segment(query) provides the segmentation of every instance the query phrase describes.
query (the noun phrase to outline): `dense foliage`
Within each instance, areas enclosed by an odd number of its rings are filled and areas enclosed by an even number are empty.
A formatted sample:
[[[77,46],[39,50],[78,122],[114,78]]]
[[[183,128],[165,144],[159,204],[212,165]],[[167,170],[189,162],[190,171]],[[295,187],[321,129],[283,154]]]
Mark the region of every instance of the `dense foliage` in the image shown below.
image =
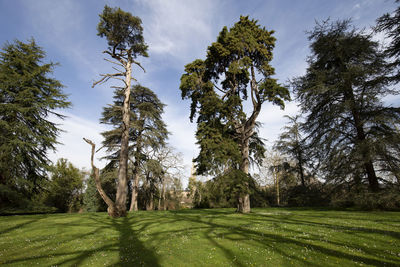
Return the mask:
[[[131,83],[134,79],[132,76],[132,66],[135,65],[140,67],[144,70],[140,63],[135,59],[139,56],[148,57],[147,50],[147,46],[144,41],[142,23],[140,18],[132,15],[131,13],[123,11],[119,8],[111,8],[106,5],[100,15],[100,21],[97,27],[98,35],[107,39],[108,45],[108,49],[103,52],[107,54],[114,60],[104,59],[115,65],[114,69],[116,73],[101,74],[101,79],[93,83],[93,85],[104,83],[111,79],[116,79],[122,82],[122,86],[111,86],[117,89],[117,94],[120,94],[121,99],[120,108],[121,113],[120,122],[122,126],[120,134],[120,148],[118,158],[118,179],[116,196],[115,201],[109,198],[104,192],[100,193],[108,206],[109,216],[116,217],[126,216],[126,205],[128,193],[128,172],[129,142],[131,125],[130,114],[131,116],[130,107]],[[95,166],[92,166],[99,192],[102,191],[98,171],[95,170]],[[96,144],[89,143],[94,147]]]
[[[82,209],[83,184],[84,175],[79,169],[75,167],[69,162],[65,159],[59,159],[55,165],[51,166],[50,173],[50,180],[46,183],[45,190],[43,196],[44,204],[57,208],[59,212],[69,212],[78,211]]]
[[[198,174],[204,174],[219,175],[228,169],[237,175],[237,171],[242,172],[241,177],[246,181],[249,174],[250,159],[252,155],[259,159],[263,155],[264,147],[257,134],[257,118],[264,102],[271,102],[284,108],[284,100],[289,100],[289,93],[287,89],[279,85],[276,79],[272,78],[274,71],[270,64],[272,57],[272,50],[275,44],[275,39],[272,35],[274,31],[268,31],[260,26],[257,21],[241,16],[239,21],[230,29],[225,26],[219,34],[217,40],[208,47],[206,60],[198,59],[185,66],[185,74],[182,75],[180,87],[182,98],[191,100],[190,121],[197,115],[197,124],[196,139],[201,151],[195,161]],[[250,212],[250,204],[248,190],[250,185],[245,181],[241,186],[243,190],[237,195],[238,211],[245,212]],[[248,115],[243,107],[247,98],[251,99],[251,109]]]
[[[294,80],[292,85],[305,116],[304,129],[311,147],[317,151],[315,160],[320,163],[320,170],[323,178],[332,183],[348,183],[358,187],[366,181],[371,191],[378,192],[380,182],[391,182],[393,177],[399,174],[400,158],[400,135],[398,131],[400,116],[400,108],[383,105],[382,97],[399,93],[389,87],[388,72],[385,55],[379,50],[379,44],[372,40],[372,36],[351,28],[349,21],[339,21],[331,24],[327,22],[317,25],[309,35],[311,52],[308,62],[309,66],[305,75]]]
[[[47,156],[48,150],[54,150],[57,143],[57,137],[60,132],[58,125],[50,120],[49,115],[61,118],[65,117],[57,111],[62,108],[67,108],[70,104],[67,100],[67,96],[62,92],[63,84],[51,76],[56,64],[44,62],[45,58],[45,53],[32,38],[26,43],[17,40],[13,43],[6,43],[0,53],[0,183],[3,188],[8,187],[8,191],[14,191],[30,198],[42,190],[42,182],[46,180],[50,162]],[[8,202],[3,197],[0,202]]]

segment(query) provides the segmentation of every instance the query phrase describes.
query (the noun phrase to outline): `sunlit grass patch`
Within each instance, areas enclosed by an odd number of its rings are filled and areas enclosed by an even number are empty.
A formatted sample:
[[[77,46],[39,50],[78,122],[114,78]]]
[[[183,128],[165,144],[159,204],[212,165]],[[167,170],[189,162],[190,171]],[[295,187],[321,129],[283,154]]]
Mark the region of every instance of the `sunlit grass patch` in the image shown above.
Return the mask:
[[[290,266],[369,266],[400,266],[400,213],[392,212],[372,212],[338,211],[318,209],[296,209],[270,208],[268,209],[253,209],[252,214],[236,214],[233,209],[193,210],[149,212],[142,211],[131,214],[126,218],[112,219],[104,213],[7,216],[0,217],[0,265],[21,266],[49,266],[54,265],[79,266],[113,266],[117,265],[136,266],[275,266],[279,265]]]

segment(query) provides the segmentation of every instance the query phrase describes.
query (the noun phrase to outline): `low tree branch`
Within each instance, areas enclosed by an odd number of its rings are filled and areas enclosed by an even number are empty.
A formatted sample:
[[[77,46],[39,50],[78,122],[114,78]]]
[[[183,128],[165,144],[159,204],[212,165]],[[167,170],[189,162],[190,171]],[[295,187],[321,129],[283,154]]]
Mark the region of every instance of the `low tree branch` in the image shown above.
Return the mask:
[[[125,75],[122,73],[116,73],[114,74],[101,74],[102,78],[99,80],[94,82],[92,86],[93,89],[96,85],[105,83],[106,82],[111,78],[118,79],[124,82],[126,86],[125,80],[118,78]]]

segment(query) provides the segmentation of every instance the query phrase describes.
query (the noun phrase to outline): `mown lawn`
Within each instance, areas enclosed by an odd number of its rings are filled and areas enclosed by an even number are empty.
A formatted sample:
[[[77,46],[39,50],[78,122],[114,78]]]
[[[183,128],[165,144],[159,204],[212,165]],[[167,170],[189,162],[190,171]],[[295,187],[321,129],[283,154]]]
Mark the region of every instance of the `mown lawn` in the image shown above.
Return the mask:
[[[233,209],[197,210],[138,212],[130,215],[126,218],[112,219],[105,213],[0,216],[0,265],[11,266],[147,266],[355,266],[400,266],[400,213],[392,212],[365,212],[304,209],[269,208],[267,209],[253,209],[252,214],[236,214]]]

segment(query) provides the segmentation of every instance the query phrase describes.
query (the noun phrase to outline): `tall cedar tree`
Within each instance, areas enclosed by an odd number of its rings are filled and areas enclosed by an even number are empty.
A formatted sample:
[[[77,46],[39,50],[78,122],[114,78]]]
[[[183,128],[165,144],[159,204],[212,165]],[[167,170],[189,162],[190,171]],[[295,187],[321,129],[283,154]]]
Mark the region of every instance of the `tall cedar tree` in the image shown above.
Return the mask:
[[[13,43],[6,43],[0,54],[0,183],[11,187],[29,196],[40,191],[40,181],[47,178],[46,173],[49,169],[49,160],[46,153],[50,150],[54,150],[57,143],[56,139],[60,131],[56,124],[47,119],[50,114],[62,119],[65,117],[55,110],[62,108],[67,108],[71,103],[67,101],[67,97],[62,91],[63,85],[51,76],[56,63],[44,63],[45,53],[32,38],[26,44],[17,40]]]
[[[166,124],[162,121],[162,115],[164,111],[164,104],[160,101],[155,93],[149,89],[140,85],[136,85],[132,87],[130,98],[130,113],[129,156],[133,163],[131,185],[132,183],[132,195],[130,207],[130,211],[137,210],[137,197],[140,169],[146,159],[146,155],[142,151],[151,148],[149,149],[157,150],[164,146],[169,133],[166,128]],[[121,133],[123,130],[121,108],[124,98],[124,91],[118,88],[115,92],[113,105],[105,107],[102,115],[101,122],[107,124],[114,126],[114,129],[102,133],[104,138],[103,145],[107,148],[107,152],[111,154],[106,157],[111,162],[105,167],[112,168],[118,167],[120,155]]]
[[[218,174],[225,169],[240,170],[243,183],[242,192],[238,199],[238,211],[245,213],[250,212],[249,184],[248,184],[251,149],[261,148],[260,142],[251,143],[251,139],[256,140],[256,120],[265,101],[270,101],[284,109],[284,100],[289,100],[289,91],[278,84],[276,80],[271,78],[275,71],[269,64],[272,59],[272,52],[275,42],[272,31],[268,31],[258,25],[256,20],[251,20],[247,17],[241,16],[239,21],[230,29],[224,27],[217,39],[208,49],[206,60],[196,60],[184,67],[186,73],[182,75],[180,87],[183,99],[192,99],[190,116],[191,122],[197,113],[197,127],[196,137],[200,148],[200,155],[195,159],[197,172],[201,174]],[[250,114],[245,113],[243,105],[249,96],[251,101]],[[239,173],[234,171],[236,177]]]
[[[120,152],[118,167],[118,178],[117,191],[115,203],[111,201],[108,210],[109,216],[116,217],[126,216],[126,207],[128,188],[128,163],[129,143],[130,121],[130,97],[132,74],[132,65],[135,64],[144,70],[139,62],[135,60],[138,56],[147,57],[147,45],[144,43],[142,23],[140,18],[132,15],[131,13],[122,11],[120,8],[111,8],[106,5],[100,17],[100,21],[97,27],[99,37],[106,37],[108,44],[108,50],[103,52],[113,59],[104,59],[117,66],[113,68],[118,72],[111,74],[101,74],[102,78],[94,83],[93,86],[106,82],[111,78],[122,81],[123,86],[117,88],[123,90],[123,102],[121,107],[122,125]]]
[[[301,183],[303,187],[306,187],[306,179],[305,170],[306,162],[308,161],[307,150],[305,143],[305,141],[302,137],[301,132],[301,124],[299,121],[300,117],[301,116],[297,115],[292,117],[290,116],[285,116],[289,121],[288,125],[284,126],[284,132],[280,134],[279,138],[274,147],[284,154],[289,156],[295,160],[296,164],[295,168]]]
[[[387,13],[377,19],[377,24],[374,31],[380,32],[384,32],[389,39],[391,40],[385,50],[386,55],[394,60],[389,64],[389,67],[394,68],[395,71],[393,76],[389,78],[397,83],[400,82],[400,6],[391,14]],[[397,0],[396,3],[400,3],[400,0]]]
[[[378,43],[373,41],[371,36],[351,28],[350,21],[339,21],[335,23],[325,22],[317,25],[309,35],[310,46],[312,53],[308,60],[309,66],[305,75],[294,80],[293,87],[306,119],[304,125],[312,146],[319,151],[320,159],[330,182],[340,182],[351,179],[353,184],[360,185],[366,177],[371,191],[379,191],[378,170],[383,174],[391,174],[398,173],[400,136],[396,128],[399,124],[400,108],[387,107],[381,102],[382,97],[396,92],[388,88],[387,69],[384,55],[380,52]]]

